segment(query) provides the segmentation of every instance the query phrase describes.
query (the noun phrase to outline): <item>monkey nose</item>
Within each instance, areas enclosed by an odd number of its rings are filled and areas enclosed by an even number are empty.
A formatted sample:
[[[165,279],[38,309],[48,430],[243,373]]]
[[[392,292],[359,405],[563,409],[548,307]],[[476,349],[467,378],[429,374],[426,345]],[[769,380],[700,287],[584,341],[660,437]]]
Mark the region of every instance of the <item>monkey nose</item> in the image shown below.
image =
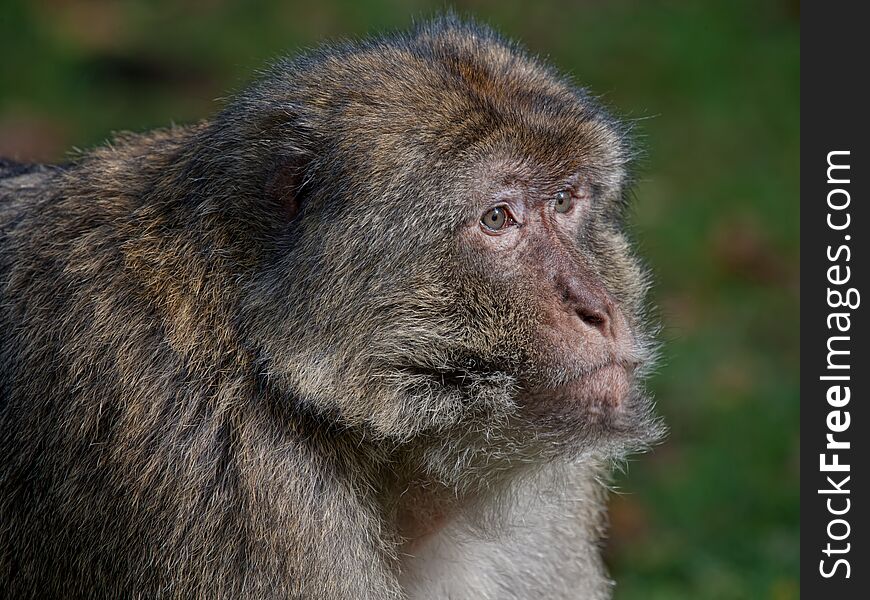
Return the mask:
[[[587,305],[583,305],[576,308],[576,312],[581,321],[587,326],[598,331],[603,337],[608,338],[613,337],[613,333],[611,325],[612,321],[612,310],[605,302],[602,307],[598,307]]]
[[[606,291],[599,285],[589,282],[579,281],[575,278],[562,278],[559,282],[563,302],[567,310],[578,316],[583,328],[596,332],[606,339],[613,340],[616,335],[614,328],[615,312],[613,303]]]

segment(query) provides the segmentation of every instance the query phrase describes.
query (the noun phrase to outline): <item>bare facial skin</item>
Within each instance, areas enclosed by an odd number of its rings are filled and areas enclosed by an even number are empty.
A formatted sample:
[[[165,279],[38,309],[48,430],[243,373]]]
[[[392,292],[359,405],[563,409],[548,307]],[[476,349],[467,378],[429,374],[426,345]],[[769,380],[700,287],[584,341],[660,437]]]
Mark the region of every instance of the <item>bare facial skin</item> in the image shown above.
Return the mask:
[[[490,600],[608,598],[612,587],[600,556],[610,464],[648,446],[661,433],[643,382],[655,356],[655,324],[647,317],[648,276],[624,228],[633,154],[627,129],[570,80],[486,28],[447,16],[390,37],[330,46],[278,62],[210,119],[193,125],[119,137],[62,165],[23,165],[0,160],[0,568],[0,590],[10,598],[96,598],[392,600],[459,598]]]
[[[513,289],[528,289],[539,308],[540,322],[537,344],[544,367],[538,370],[558,372],[548,378],[530,377],[522,382],[521,396],[532,412],[569,411],[572,403],[602,411],[618,409],[632,387],[641,349],[619,304],[608,291],[583,254],[583,228],[597,218],[593,204],[605,201],[595,197],[593,185],[577,172],[564,178],[540,176],[540,170],[535,170],[542,184],[511,175],[511,184],[497,187],[480,200],[481,214],[477,220],[469,219],[460,240],[479,254],[488,276]]]

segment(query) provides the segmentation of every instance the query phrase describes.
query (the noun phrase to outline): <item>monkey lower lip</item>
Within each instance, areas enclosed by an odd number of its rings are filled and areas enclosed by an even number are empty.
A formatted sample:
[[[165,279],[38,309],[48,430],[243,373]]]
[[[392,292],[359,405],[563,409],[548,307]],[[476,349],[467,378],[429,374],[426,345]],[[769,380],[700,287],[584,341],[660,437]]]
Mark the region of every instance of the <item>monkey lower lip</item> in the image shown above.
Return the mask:
[[[601,401],[612,406],[618,406],[627,395],[630,389],[630,377],[628,369],[624,366],[619,364],[610,364],[597,369],[591,373],[580,378],[577,382],[582,389],[582,400]]]
[[[563,405],[580,404],[588,408],[618,407],[627,396],[631,388],[631,368],[619,363],[608,363],[560,385],[538,389],[532,395],[548,404],[555,402]]]

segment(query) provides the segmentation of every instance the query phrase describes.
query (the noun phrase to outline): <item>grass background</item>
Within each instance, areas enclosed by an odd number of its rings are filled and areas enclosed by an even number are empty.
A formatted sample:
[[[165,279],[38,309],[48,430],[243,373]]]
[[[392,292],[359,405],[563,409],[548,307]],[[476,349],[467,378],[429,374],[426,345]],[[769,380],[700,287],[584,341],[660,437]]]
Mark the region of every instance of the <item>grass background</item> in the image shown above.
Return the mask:
[[[478,0],[455,3],[454,8],[490,23],[552,61],[596,92],[618,114],[635,121],[645,151],[633,220],[637,238],[657,273],[655,296],[664,317],[665,357],[652,385],[672,433],[664,445],[630,463],[611,504],[612,529],[606,558],[617,581],[617,599],[771,598],[781,600],[799,597],[798,455],[799,257],[799,1],[689,0],[538,1]],[[27,160],[59,160],[71,148],[100,144],[114,129],[136,130],[199,119],[216,111],[220,98],[244,85],[254,71],[275,56],[315,44],[325,37],[350,36],[397,27],[444,8],[441,2],[374,0],[324,0],[317,2],[198,0],[177,1],[4,0],[0,14],[0,155]]]

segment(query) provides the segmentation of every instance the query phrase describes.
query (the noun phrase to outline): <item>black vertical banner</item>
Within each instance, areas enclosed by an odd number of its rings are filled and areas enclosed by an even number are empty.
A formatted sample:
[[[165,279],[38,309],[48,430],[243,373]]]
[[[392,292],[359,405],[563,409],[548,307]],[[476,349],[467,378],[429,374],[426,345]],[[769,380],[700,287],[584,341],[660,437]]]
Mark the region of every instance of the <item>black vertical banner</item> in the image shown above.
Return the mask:
[[[864,3],[815,2],[802,5],[801,131],[801,327],[801,588],[806,598],[866,598],[870,592],[870,532],[867,527],[870,490],[870,364],[865,351],[870,347],[867,312],[870,308],[870,289],[866,284],[869,261],[866,238],[870,237],[870,169],[867,139],[870,114],[870,50]]]

